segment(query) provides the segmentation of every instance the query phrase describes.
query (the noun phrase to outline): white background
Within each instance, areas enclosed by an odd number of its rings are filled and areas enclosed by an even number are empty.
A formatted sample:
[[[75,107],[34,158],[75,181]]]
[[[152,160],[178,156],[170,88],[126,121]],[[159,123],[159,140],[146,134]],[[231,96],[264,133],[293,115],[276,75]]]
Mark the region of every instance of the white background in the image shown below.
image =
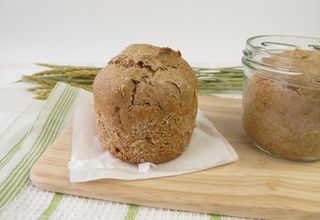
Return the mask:
[[[160,0],[156,1],[146,0],[116,1],[90,0],[86,1],[78,0],[0,0],[0,63],[23,62],[39,62],[104,63],[113,56],[120,52],[123,48],[132,43],[150,43],[181,50],[183,55],[188,61],[195,62],[228,63],[239,63],[246,40],[250,36],[266,34],[288,34],[320,37],[320,0],[295,1],[283,0],[226,0],[222,1],[214,0],[195,1],[181,0]]]

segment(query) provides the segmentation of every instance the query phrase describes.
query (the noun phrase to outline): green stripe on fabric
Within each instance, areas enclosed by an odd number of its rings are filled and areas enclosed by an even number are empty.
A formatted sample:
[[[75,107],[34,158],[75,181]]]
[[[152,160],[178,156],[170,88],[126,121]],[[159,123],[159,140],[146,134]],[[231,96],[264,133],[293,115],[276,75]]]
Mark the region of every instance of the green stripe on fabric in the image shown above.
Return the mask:
[[[10,150],[0,161],[0,170],[5,166],[16,153],[21,147],[23,142],[26,138],[28,136],[29,132],[27,132]]]
[[[128,210],[124,220],[134,220],[136,218],[139,208],[139,206],[130,204],[128,208]]]
[[[210,216],[210,220],[221,220],[221,218],[222,220],[221,215],[217,214],[211,214]]]
[[[57,208],[62,200],[63,198],[63,194],[61,193],[55,193],[54,196],[51,201],[48,207],[47,208],[41,215],[37,220],[45,220],[49,219],[49,218]]]
[[[5,197],[3,198],[4,203],[8,201],[13,197],[18,194],[18,193],[28,181],[28,177],[29,171],[32,165],[35,161],[45,149],[49,141],[52,141],[52,135],[54,132],[48,134],[48,128],[54,128],[54,131],[56,131],[57,123],[56,117],[65,118],[59,113],[63,112],[68,105],[67,103],[71,100],[69,99],[63,99],[61,95],[61,100],[57,106],[56,104],[56,111],[54,110],[51,112],[54,113],[51,117],[49,116],[45,126],[44,127],[34,146],[33,150],[31,150],[15,169],[14,175],[13,176],[9,182],[8,181],[4,190],[7,190],[6,193],[3,193]],[[44,138],[46,138],[46,142],[42,142]],[[43,144],[44,147],[40,148],[42,147],[38,144]],[[68,92],[68,88],[66,92],[66,95]],[[1,189],[0,194],[1,196],[2,191]],[[0,204],[0,208],[3,204]]]
[[[66,116],[76,96],[78,90],[71,87],[66,87],[63,91],[59,99],[53,108],[46,121],[40,133],[31,149],[3,182],[4,182],[0,187],[0,210],[7,203],[15,198],[29,180],[28,176],[30,169],[33,164],[40,156],[44,151],[49,144],[53,141],[58,134],[63,124],[65,116]]]
[[[0,207],[11,198],[9,192],[18,187],[19,189],[20,184],[19,184],[22,179],[20,177],[20,181],[17,180],[19,180],[19,176],[24,177],[28,176],[28,172],[24,172],[27,168],[29,167],[24,165],[30,165],[27,163],[30,163],[29,158],[33,159],[36,154],[34,154],[35,148],[36,150],[37,141],[43,132],[45,130],[43,129],[42,130],[35,143],[34,146],[28,153],[19,163],[11,173],[5,182],[8,183],[0,191],[0,195],[4,194],[4,195],[0,197],[3,198],[2,203],[0,203]],[[56,113],[55,109],[59,109],[59,107],[65,102],[58,102],[58,106],[57,104],[55,105],[53,110],[50,114],[43,128],[45,128],[47,124],[48,126],[48,121],[52,120],[52,115],[56,115],[53,113]],[[60,97],[64,101],[63,97],[68,93],[65,89],[64,91]],[[18,182],[18,186],[14,187],[14,182],[11,186],[11,184],[13,181]],[[9,194],[9,198],[3,197]],[[4,185],[5,184],[1,185],[4,186]],[[14,190],[13,193],[14,195]]]
[[[42,112],[48,104],[50,102],[46,102],[42,109],[40,111],[38,115],[28,132],[19,140],[17,144],[13,146],[9,152],[0,160],[0,170],[5,166],[16,153],[20,150],[23,143],[31,133],[31,130],[32,132],[34,126],[38,121],[40,116]],[[48,101],[53,93],[54,95],[54,93],[59,86],[55,86],[57,87],[54,87],[48,98]]]
[[[15,169],[14,174],[15,175],[11,174],[11,179],[7,183],[5,189],[0,190],[0,198],[4,198],[2,205],[0,202],[0,208],[8,201],[20,191],[28,180],[29,171],[32,165],[45,149],[46,146],[54,139],[58,132],[57,128],[61,127],[63,120],[68,108],[70,103],[71,98],[74,93],[70,93],[70,88],[67,88],[61,98],[56,105],[54,109],[51,113],[42,130],[35,143],[33,148],[28,153]],[[53,132],[50,132],[50,128],[53,128]],[[3,190],[7,191],[4,194],[3,191]],[[1,197],[2,193],[5,197]],[[67,98],[63,98],[64,95]]]

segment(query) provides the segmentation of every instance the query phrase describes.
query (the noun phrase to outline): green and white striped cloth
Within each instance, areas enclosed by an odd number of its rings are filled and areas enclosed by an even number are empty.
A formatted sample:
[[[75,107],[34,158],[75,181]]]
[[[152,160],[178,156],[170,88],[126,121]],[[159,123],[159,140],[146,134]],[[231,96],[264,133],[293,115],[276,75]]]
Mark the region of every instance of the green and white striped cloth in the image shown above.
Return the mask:
[[[222,216],[155,208],[152,208],[94,199],[49,192],[38,189],[30,182],[29,174],[31,167],[46,149],[63,130],[70,120],[73,112],[73,106],[77,98],[81,97],[82,90],[61,83],[56,86],[37,117],[29,119],[33,119],[33,123],[24,125],[19,119],[19,117],[12,121],[6,129],[0,133],[0,219],[113,219],[200,219],[240,219],[238,218],[224,217]],[[36,109],[33,105],[28,105],[25,109],[26,112]]]

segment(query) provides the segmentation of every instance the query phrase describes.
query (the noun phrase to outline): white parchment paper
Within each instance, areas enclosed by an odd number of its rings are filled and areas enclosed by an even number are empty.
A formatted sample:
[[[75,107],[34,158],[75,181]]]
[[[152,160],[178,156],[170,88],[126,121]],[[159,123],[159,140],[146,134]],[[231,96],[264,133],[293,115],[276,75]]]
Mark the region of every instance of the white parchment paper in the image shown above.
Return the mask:
[[[70,177],[70,182],[82,182],[106,178],[128,180],[142,179],[176,175],[188,173],[206,169],[237,161],[238,156],[234,149],[228,142],[217,130],[199,109],[196,121],[196,127],[194,130],[191,141],[185,152],[177,158],[168,162],[160,164],[143,163],[135,165],[124,162],[114,157],[102,148],[99,141],[95,120],[93,105],[93,98],[91,93],[83,93],[77,101],[74,118],[72,142],[72,155],[69,163]]]

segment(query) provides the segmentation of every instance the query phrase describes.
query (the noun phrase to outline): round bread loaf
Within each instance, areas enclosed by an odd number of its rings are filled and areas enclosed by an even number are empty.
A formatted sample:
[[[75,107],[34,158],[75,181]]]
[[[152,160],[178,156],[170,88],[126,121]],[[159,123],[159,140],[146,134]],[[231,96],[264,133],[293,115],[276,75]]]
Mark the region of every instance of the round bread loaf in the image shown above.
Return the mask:
[[[197,103],[198,85],[195,73],[185,60],[181,57],[181,53],[168,48],[164,48],[143,44],[135,44],[128,47],[117,56],[111,59],[106,67],[99,72],[94,81],[93,87],[95,111],[100,140],[104,148],[117,158],[130,163],[139,163],[143,162],[162,163],[173,159],[180,155],[189,144],[194,127],[197,111]]]

